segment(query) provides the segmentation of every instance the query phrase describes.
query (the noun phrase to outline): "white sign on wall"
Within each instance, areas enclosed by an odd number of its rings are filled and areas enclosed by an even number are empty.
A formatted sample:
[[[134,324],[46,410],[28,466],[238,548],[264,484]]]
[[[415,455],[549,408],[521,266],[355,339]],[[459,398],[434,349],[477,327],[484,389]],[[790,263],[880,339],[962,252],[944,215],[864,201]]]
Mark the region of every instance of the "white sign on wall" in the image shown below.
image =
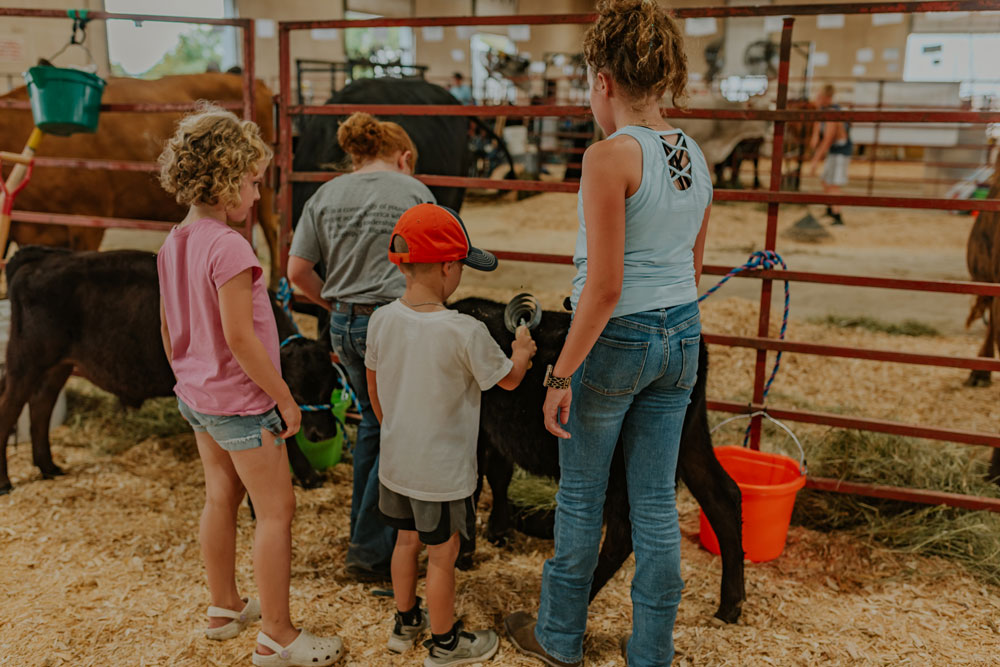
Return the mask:
[[[859,63],[865,63],[873,61],[874,56],[874,52],[872,48],[861,48],[856,51],[856,61]]]
[[[425,42],[442,42],[444,39],[444,30],[443,26],[424,26],[421,31],[422,37]]]
[[[817,15],[817,27],[820,29],[839,29],[844,27],[845,23],[845,18],[843,14],[831,14],[827,15]]]
[[[780,16],[766,16],[764,19],[764,26],[765,32],[780,32],[783,28],[783,21],[784,17]]]
[[[876,13],[871,16],[873,26],[880,26],[894,24],[899,24],[903,22],[903,13]]]
[[[316,41],[335,41],[339,39],[339,29],[311,29],[310,34],[311,38]]]
[[[818,67],[824,67],[829,65],[829,52],[815,52],[812,56],[812,62],[813,66]]]
[[[685,19],[685,35],[695,37],[712,35],[717,32],[717,26],[716,19],[712,17],[703,17],[699,18],[689,18]]]
[[[530,25],[512,25],[508,27],[508,37],[513,41],[526,41],[530,40]]]
[[[274,38],[276,33],[276,24],[274,20],[268,19],[255,19],[255,29],[256,37],[264,39]]]

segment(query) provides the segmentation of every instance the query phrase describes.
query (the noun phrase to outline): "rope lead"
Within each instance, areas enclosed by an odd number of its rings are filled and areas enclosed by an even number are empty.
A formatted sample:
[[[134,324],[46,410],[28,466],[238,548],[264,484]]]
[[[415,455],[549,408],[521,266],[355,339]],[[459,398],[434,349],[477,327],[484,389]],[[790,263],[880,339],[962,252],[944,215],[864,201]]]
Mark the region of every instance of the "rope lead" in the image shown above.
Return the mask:
[[[699,303],[716,292],[724,284],[733,277],[744,271],[753,270],[769,270],[778,266],[787,271],[786,263],[777,252],[770,250],[762,250],[753,252],[746,263],[729,271],[721,280],[698,299]],[[790,298],[788,280],[784,280],[784,304],[781,327],[779,333],[779,340],[784,340],[787,328]],[[776,355],[775,363],[763,391],[762,400],[766,402],[768,394],[780,366],[783,351],[779,350]],[[745,447],[748,441],[750,432],[749,424],[745,433],[743,445]]]

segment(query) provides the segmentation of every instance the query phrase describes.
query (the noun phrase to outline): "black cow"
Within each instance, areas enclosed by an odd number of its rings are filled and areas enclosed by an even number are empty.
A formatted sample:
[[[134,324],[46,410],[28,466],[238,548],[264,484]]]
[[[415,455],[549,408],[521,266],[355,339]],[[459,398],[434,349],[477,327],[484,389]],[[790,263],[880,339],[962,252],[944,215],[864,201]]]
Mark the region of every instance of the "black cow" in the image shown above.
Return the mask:
[[[391,116],[378,114],[379,120],[396,122],[404,128],[415,144],[418,154],[418,168],[421,173],[455,176],[466,176],[471,162],[468,146],[468,119],[464,117],[427,115],[413,116]],[[460,104],[445,88],[420,80],[379,78],[357,80],[332,95],[327,104],[375,104],[456,105]],[[344,117],[315,115],[300,118],[300,134],[294,157],[293,169],[297,171],[331,170],[345,167],[350,160],[337,141],[337,130]],[[464,188],[430,187],[438,203],[459,211],[464,197]],[[316,183],[296,183],[293,187],[293,224],[297,221],[306,201],[320,186]]]
[[[507,491],[515,463],[532,474],[559,478],[557,441],[544,427],[541,409],[544,399],[543,376],[546,365],[555,362],[569,328],[569,313],[545,311],[540,325],[533,333],[538,349],[532,365],[518,389],[510,392],[495,388],[482,395],[479,437],[480,474],[485,473],[493,494],[493,509],[488,523],[487,537],[493,541],[501,541],[512,527]],[[702,342],[698,378],[685,418],[678,464],[678,474],[699,502],[719,539],[723,567],[720,602],[716,617],[731,623],[738,619],[745,597],[740,490],[715,458],[708,427],[705,389],[708,366],[707,349]],[[633,550],[622,446],[618,445],[613,458],[604,511],[606,531],[591,589],[591,600],[621,566]],[[503,325],[504,304],[477,298],[467,298],[451,306],[484,322],[493,336],[504,349],[510,350],[513,336]]]
[[[11,313],[11,330],[6,355],[6,372],[0,380],[0,437],[4,444],[0,464],[0,496],[11,490],[6,461],[6,443],[25,402],[30,408],[33,461],[46,479],[63,473],[52,460],[48,427],[57,395],[74,369],[97,386],[117,396],[125,407],[138,407],[148,398],[173,395],[174,377],[163,350],[160,333],[159,294],[155,254],[137,251],[81,252],[27,245],[17,252],[6,267]],[[317,342],[296,338],[281,349],[282,371],[296,401],[302,404],[326,404],[337,380],[330,367],[328,352]],[[337,424],[331,412],[303,412],[302,431],[312,441],[336,435]],[[315,486],[323,482],[291,438],[287,447],[294,472],[304,487]],[[294,325],[272,301],[281,340],[294,333]]]
[[[418,156],[417,171],[423,174],[454,176],[468,176],[472,158],[469,148],[469,122],[473,122],[495,140],[506,155],[506,145],[475,117],[434,115],[398,116],[376,114],[379,120],[396,122],[408,133],[417,148]],[[330,97],[328,104],[460,105],[458,101],[444,88],[422,80],[379,78],[356,80]],[[299,118],[300,133],[294,156],[293,168],[297,171],[340,170],[347,166],[348,158],[336,139],[338,127],[344,117],[312,115]],[[439,204],[460,210],[465,194],[464,188],[428,186]],[[295,183],[293,187],[293,225],[297,223],[306,201],[319,187],[319,183]],[[511,162],[510,173],[515,173]]]

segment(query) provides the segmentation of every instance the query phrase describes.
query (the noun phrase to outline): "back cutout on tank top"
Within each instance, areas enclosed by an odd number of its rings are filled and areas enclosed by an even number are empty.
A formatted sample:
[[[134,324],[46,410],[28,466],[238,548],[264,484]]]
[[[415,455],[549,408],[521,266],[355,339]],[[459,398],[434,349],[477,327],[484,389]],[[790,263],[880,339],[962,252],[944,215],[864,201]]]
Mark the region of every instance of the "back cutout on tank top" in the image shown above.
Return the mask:
[[[692,163],[686,135],[680,130],[661,132],[643,124],[644,128],[649,129],[657,133],[659,139],[663,146],[667,162],[669,176],[674,186],[680,191],[688,190],[692,184]],[[676,134],[678,140],[672,144],[666,140],[665,134]]]

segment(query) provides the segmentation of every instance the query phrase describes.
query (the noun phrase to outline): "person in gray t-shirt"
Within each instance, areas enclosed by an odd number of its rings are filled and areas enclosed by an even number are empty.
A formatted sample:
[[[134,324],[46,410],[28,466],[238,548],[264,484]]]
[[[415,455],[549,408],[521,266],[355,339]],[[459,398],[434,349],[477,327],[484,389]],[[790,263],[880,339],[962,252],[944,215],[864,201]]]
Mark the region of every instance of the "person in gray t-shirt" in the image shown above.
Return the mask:
[[[367,113],[354,113],[338,129],[337,141],[353,161],[354,171],[325,183],[306,203],[292,238],[287,278],[311,300],[331,311],[330,330],[332,346],[347,374],[360,403],[362,420],[358,430],[353,460],[354,474],[347,572],[359,580],[388,580],[395,532],[377,518],[379,425],[369,403],[364,361],[368,322],[374,309],[403,295],[406,281],[387,258],[391,231],[401,214],[416,204],[436,202],[430,190],[413,176],[417,155],[413,141],[397,123],[379,121]],[[322,261],[326,276],[321,278],[314,269]]]

